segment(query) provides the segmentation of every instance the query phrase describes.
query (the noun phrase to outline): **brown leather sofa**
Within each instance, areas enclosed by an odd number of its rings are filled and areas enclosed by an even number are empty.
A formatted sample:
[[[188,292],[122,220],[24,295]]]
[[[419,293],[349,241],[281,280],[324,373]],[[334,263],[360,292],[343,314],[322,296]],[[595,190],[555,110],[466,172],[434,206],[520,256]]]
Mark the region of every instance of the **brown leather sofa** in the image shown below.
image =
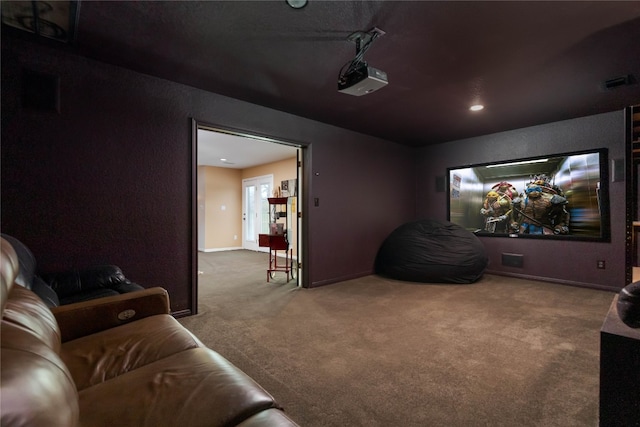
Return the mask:
[[[15,283],[20,265],[15,252],[7,240],[1,239],[1,281],[0,292],[2,313],[1,338],[1,358],[0,423],[3,427],[18,426],[83,426],[87,427],[116,426],[154,427],[165,426],[296,426],[269,394],[249,377],[216,352],[207,348],[169,314],[169,299],[165,289],[156,288],[50,308],[32,291]]]

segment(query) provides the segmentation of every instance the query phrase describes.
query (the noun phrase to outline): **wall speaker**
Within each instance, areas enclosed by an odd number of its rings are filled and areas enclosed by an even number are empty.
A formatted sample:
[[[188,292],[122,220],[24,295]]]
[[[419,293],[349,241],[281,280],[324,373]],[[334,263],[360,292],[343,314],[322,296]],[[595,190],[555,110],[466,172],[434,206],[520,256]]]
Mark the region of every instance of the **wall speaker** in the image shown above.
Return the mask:
[[[621,182],[625,180],[625,164],[624,159],[612,159],[611,163],[611,167],[612,171],[611,176],[612,182]]]
[[[22,107],[42,111],[51,111],[60,112],[60,107],[59,97],[60,93],[60,81],[59,76],[28,70],[23,70],[21,79],[22,97]]]

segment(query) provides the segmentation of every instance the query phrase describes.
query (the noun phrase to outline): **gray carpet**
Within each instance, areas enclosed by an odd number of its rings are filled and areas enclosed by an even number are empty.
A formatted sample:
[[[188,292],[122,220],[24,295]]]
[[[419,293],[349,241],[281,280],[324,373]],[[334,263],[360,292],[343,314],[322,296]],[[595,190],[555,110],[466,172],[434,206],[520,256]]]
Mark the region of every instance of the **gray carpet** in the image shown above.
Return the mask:
[[[298,289],[280,273],[268,284],[266,280],[267,254],[247,251],[200,253],[199,270],[199,314],[179,320],[206,344],[222,354],[256,380],[284,406],[287,413],[302,426],[596,426],[598,422],[599,331],[614,293],[534,281],[487,275],[473,285],[414,284],[371,276],[313,289]]]

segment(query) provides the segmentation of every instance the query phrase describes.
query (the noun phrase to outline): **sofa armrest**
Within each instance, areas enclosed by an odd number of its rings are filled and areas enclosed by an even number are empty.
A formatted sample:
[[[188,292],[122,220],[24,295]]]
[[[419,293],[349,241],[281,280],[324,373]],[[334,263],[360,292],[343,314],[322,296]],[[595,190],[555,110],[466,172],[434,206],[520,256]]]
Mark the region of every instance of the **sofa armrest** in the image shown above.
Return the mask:
[[[149,288],[149,289],[59,306],[51,309],[60,327],[62,342],[68,341],[118,326],[150,316],[170,313],[169,295],[165,289],[159,287]]]

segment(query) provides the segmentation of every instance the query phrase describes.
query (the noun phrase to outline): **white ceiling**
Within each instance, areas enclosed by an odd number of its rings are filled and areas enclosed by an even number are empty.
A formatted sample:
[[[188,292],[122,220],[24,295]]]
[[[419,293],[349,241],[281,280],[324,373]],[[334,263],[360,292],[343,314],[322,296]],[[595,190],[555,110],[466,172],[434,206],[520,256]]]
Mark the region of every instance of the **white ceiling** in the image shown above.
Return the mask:
[[[258,139],[207,130],[198,129],[197,165],[202,165],[238,169],[242,169],[295,157],[297,151],[296,147],[275,142],[269,142]]]

